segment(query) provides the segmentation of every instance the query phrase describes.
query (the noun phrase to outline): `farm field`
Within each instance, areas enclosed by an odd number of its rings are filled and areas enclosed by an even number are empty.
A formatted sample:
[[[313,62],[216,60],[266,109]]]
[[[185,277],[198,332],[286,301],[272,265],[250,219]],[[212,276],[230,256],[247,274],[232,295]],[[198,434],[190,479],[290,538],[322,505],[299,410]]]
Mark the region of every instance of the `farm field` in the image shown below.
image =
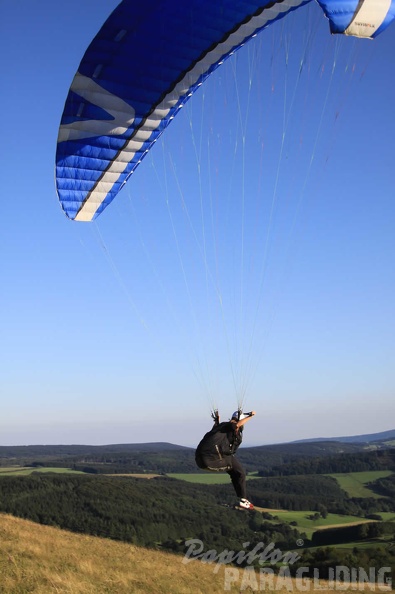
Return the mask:
[[[379,512],[379,514],[385,522],[386,521],[394,521],[395,523],[395,512]]]
[[[351,497],[369,497],[380,498],[380,496],[367,487],[368,484],[381,478],[385,478],[393,474],[391,471],[368,471],[366,472],[340,473],[336,474],[330,474],[326,475],[336,479],[340,487]]]
[[[202,484],[225,484],[229,483],[230,479],[228,474],[224,473],[208,473],[168,473],[167,475],[168,477],[193,483]]]
[[[327,528],[350,525],[362,524],[373,520],[368,520],[354,516],[335,514],[328,513],[326,518],[320,518],[316,520],[308,519],[316,512],[312,511],[279,511],[273,510],[272,514],[282,522],[290,523],[295,522],[297,523],[296,528],[301,532],[305,532],[308,538],[317,530],[322,530]]]
[[[230,481],[229,475],[225,472],[207,472],[203,473],[168,473],[167,475],[168,477],[193,483],[202,484],[228,484]],[[256,473],[252,473],[247,475],[247,480],[257,479],[262,478],[255,474]]]
[[[26,476],[36,472],[45,473],[71,474],[85,474],[85,473],[66,468],[48,467],[5,467],[0,469],[0,478],[3,476]]]

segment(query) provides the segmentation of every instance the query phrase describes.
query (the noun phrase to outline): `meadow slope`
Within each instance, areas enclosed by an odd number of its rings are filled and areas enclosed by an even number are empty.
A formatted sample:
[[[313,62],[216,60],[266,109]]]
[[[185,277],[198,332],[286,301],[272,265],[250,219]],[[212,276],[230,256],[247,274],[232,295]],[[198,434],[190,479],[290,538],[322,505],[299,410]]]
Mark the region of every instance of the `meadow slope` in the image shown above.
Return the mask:
[[[186,565],[182,563],[182,557],[163,552],[150,550],[102,538],[76,534],[56,528],[41,525],[0,513],[0,592],[6,594],[38,594],[65,593],[72,594],[157,594],[161,593],[178,594],[212,594],[225,592],[240,592],[241,580],[225,590],[223,565],[217,573],[213,571],[213,566],[203,564],[199,561],[191,561]],[[302,584],[292,580],[291,591],[302,592]],[[335,591],[325,588],[321,583],[320,594]],[[242,591],[253,591],[257,589],[246,588]]]
[[[112,593],[117,594],[156,594],[163,592],[178,594],[207,594],[207,592],[219,593],[224,591],[224,578],[223,569],[216,574],[208,566],[196,561],[186,565],[182,564],[182,557],[158,551],[154,551],[102,538],[76,534],[56,528],[44,526],[8,515],[0,514],[0,592],[10,594],[23,594],[27,592],[37,594],[61,593],[86,594]],[[231,592],[240,591],[232,588]]]

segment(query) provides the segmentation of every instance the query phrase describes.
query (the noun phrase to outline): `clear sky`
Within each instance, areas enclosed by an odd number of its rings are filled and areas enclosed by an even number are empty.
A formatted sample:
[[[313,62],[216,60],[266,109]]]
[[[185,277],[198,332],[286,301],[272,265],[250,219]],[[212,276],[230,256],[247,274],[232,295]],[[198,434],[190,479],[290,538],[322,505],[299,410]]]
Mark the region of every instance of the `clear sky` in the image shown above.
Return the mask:
[[[392,429],[395,425],[395,207],[394,172],[395,132],[394,24],[374,41],[333,37],[318,6],[303,8],[261,34],[218,69],[186,105],[110,207],[93,223],[72,223],[61,212],[54,185],[54,163],[58,128],[67,91],[86,47],[117,2],[113,0],[20,0],[0,0],[1,88],[2,136],[0,246],[1,253],[0,444],[111,443],[166,441],[193,447],[210,426],[210,405],[216,404],[227,419],[243,394],[245,409],[258,412],[244,433],[247,446],[323,436],[353,435]]]

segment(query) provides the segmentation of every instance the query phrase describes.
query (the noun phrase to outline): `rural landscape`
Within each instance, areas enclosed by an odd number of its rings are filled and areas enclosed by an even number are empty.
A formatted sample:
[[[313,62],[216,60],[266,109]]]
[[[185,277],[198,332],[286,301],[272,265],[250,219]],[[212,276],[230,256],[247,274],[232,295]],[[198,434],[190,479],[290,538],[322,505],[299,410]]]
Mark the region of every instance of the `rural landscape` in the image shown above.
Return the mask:
[[[99,446],[28,446],[0,448],[0,517],[2,586],[5,592],[220,592],[227,584],[229,591],[257,590],[262,569],[266,569],[266,590],[276,589],[275,579],[286,579],[297,585],[301,570],[305,580],[319,577],[321,586],[331,592],[330,581],[341,567],[343,588],[361,587],[390,590],[394,579],[395,541],[395,430],[378,436],[363,436],[364,441],[309,441],[240,449],[239,457],[248,471],[248,493],[256,507],[254,511],[238,511],[233,508],[234,498],[228,475],[224,474],[196,472],[193,449],[166,443],[134,444]],[[229,574],[230,568],[253,571],[256,578],[241,586],[241,575]]]

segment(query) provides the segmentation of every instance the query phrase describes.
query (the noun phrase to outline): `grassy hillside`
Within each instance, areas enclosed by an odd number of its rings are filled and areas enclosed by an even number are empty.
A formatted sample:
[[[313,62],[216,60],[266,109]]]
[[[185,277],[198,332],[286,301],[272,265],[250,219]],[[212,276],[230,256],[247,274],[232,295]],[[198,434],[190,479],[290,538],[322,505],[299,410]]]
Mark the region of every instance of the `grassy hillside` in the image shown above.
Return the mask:
[[[191,561],[187,564],[182,563],[183,557],[97,537],[79,535],[60,529],[41,525],[0,513],[0,591],[9,594],[72,594],[157,594],[164,591],[173,594],[219,594],[225,591],[236,593],[243,591],[264,591],[270,594],[277,592],[319,591],[324,594],[338,590],[343,585],[334,583],[330,588],[325,581],[320,579],[319,583],[309,582],[306,578],[302,580],[287,578],[283,581],[275,577],[272,585],[260,584],[258,574],[248,577],[249,587],[244,584],[245,574],[242,570],[230,569],[239,573],[233,585],[229,580],[226,588],[224,566],[208,565],[198,561]],[[378,586],[365,584],[364,591],[374,591]],[[392,591],[381,583],[379,591]]]
[[[213,568],[197,561],[184,565],[180,556],[145,549],[96,537],[75,534],[55,528],[44,526],[25,520],[18,519],[8,515],[0,515],[0,572],[1,578],[0,591],[9,594],[23,594],[27,592],[37,594],[61,593],[88,594],[112,593],[117,594],[158,594],[158,592],[170,592],[174,594],[195,594],[219,593],[224,591],[224,577],[223,568],[217,573],[213,573]],[[237,592],[237,588],[229,591]]]
[[[146,549],[101,538],[75,534],[55,528],[41,525],[0,513],[0,572],[1,578],[0,591],[9,594],[49,594],[53,593],[94,594],[157,594],[164,591],[173,594],[212,594],[224,592],[224,566],[215,572],[213,565],[206,565],[199,561],[192,561],[185,565],[180,556]],[[233,585],[229,585],[228,592],[240,593],[241,579]],[[301,591],[302,584],[293,580],[288,584],[292,591]],[[333,591],[325,588],[321,581],[320,594]],[[274,590],[265,588],[266,593]],[[278,582],[273,583],[278,588]]]

